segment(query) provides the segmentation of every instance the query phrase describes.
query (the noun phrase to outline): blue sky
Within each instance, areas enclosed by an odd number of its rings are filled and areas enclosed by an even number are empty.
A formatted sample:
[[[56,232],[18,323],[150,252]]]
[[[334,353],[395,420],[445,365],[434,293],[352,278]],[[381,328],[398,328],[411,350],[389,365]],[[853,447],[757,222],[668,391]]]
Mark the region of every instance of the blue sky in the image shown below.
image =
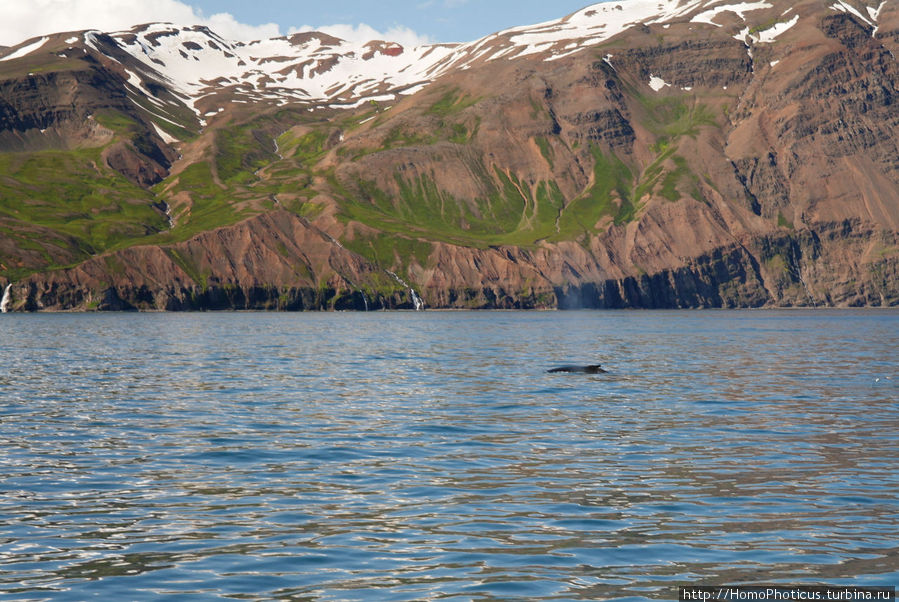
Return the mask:
[[[207,25],[224,37],[236,40],[262,39],[320,27],[344,39],[387,39],[409,45],[425,42],[467,42],[509,27],[533,24],[562,17],[593,3],[589,0],[273,0],[263,2],[242,0],[0,0],[0,45],[13,46],[35,36],[88,29],[118,31],[149,22],[171,22],[177,25]],[[626,6],[627,0],[616,0]]]

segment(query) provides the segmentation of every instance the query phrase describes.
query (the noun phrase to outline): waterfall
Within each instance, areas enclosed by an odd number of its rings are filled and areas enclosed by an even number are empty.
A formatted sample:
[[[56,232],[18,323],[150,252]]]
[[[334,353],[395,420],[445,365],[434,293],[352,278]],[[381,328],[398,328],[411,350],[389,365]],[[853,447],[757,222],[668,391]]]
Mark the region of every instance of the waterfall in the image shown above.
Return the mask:
[[[804,277],[803,277],[801,264],[795,254],[792,254],[790,264],[788,264],[788,270],[797,277],[804,289],[809,300],[813,307],[817,308],[817,305],[815,301],[810,288]]]
[[[413,303],[415,311],[424,311],[424,303],[414,289],[410,285],[400,278],[393,272],[389,270],[384,271],[393,278],[397,282],[405,288],[409,290]]]
[[[413,288],[409,288],[415,308],[415,311],[422,311],[424,307],[424,304]]]
[[[279,138],[290,130],[286,130],[280,134],[272,139],[274,147],[274,152],[281,161],[285,157],[281,154],[281,150],[279,147],[278,138]]]
[[[167,203],[163,202],[165,209],[164,209],[168,222],[169,230],[174,229],[175,223],[173,215],[171,206]]]
[[[10,290],[12,285],[10,282],[5,288],[2,297],[0,300],[0,313],[7,313],[9,309],[10,299]]]

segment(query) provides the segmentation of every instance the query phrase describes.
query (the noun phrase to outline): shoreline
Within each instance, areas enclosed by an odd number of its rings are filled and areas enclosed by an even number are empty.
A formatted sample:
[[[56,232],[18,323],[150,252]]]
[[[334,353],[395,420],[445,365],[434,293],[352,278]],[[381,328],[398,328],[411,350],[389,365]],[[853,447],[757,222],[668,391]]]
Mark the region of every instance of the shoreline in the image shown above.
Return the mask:
[[[627,313],[646,313],[741,312],[750,313],[773,312],[833,312],[837,313],[850,312],[899,312],[899,304],[892,306],[863,306],[859,307],[845,306],[778,306],[744,307],[650,308],[629,307],[623,308],[530,308],[526,309],[514,308],[428,308],[420,310],[411,309],[339,310],[283,310],[261,309],[234,309],[162,310],[152,309],[108,310],[62,309],[25,311],[17,310],[5,312],[10,315],[121,314],[310,314],[381,314],[474,313],[482,314],[491,313],[529,313],[538,314],[553,313],[568,314],[590,312]]]

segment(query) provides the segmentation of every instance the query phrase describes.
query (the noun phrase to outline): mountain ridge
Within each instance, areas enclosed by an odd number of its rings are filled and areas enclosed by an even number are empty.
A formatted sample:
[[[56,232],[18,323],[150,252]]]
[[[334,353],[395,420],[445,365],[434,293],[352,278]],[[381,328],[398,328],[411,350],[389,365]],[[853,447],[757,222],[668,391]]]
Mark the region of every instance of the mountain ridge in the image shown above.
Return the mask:
[[[148,25],[117,33],[64,33],[27,41],[0,54],[0,195],[0,273],[11,309],[351,309],[437,307],[716,307],[800,305],[893,305],[899,301],[896,281],[899,221],[895,127],[897,11],[891,2],[750,2],[626,0],[594,5],[552,22],[509,29],[467,44],[406,49],[388,42],[349,45],[314,32],[237,46],[205,29]],[[209,55],[220,70],[185,71]]]

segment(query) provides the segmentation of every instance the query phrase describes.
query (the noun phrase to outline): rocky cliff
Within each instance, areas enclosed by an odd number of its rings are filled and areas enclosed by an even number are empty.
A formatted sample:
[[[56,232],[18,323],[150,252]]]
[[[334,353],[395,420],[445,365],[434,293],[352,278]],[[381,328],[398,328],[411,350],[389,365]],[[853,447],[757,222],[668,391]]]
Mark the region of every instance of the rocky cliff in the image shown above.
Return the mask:
[[[178,50],[181,54],[220,51],[257,66],[240,81],[232,76],[176,86],[164,74],[179,54],[129,54],[129,48],[181,38],[147,26],[124,35],[59,34],[34,51],[0,63],[0,285],[9,286],[8,308],[23,310],[118,309],[282,309],[473,308],[649,308],[798,306],[886,306],[899,304],[899,114],[894,107],[899,71],[899,6],[890,1],[721,3],[632,0],[594,6],[549,25],[511,30],[468,45],[412,50],[380,42],[354,54],[337,40],[308,36],[276,42],[293,53],[278,60],[241,56],[247,50],[195,29]],[[346,66],[387,68],[404,60],[416,66],[419,80],[385,74],[376,86]],[[339,69],[351,87],[332,87],[322,99],[287,77],[318,77]]]

